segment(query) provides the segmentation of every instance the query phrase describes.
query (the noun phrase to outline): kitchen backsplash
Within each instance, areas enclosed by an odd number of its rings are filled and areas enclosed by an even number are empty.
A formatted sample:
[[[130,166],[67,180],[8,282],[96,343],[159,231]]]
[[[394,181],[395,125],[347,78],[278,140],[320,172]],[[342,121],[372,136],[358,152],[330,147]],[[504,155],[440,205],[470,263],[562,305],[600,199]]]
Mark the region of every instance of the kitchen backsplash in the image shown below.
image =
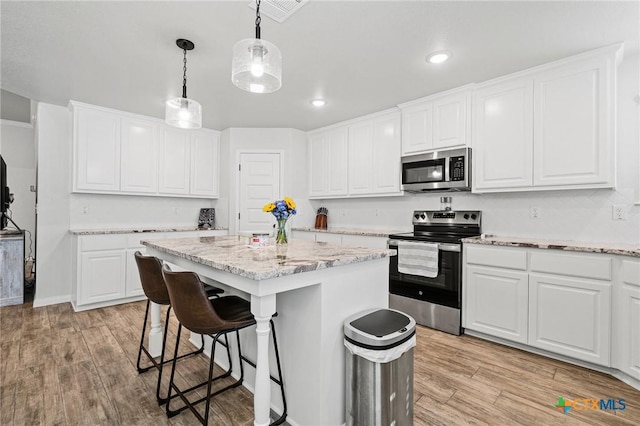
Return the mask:
[[[563,191],[528,192],[474,195],[470,193],[434,193],[385,198],[357,199],[311,200],[315,209],[321,206],[329,208],[328,227],[337,227],[412,230],[411,213],[417,209],[440,210],[440,196],[452,196],[452,210],[481,210],[483,214],[482,229],[485,234],[572,240],[580,241],[640,243],[640,206],[633,206],[635,194],[608,190],[571,190]],[[626,207],[627,221],[612,221],[612,205],[622,205]],[[531,218],[531,207],[538,208],[538,218]]]
[[[116,227],[139,226],[156,226],[160,225],[179,226],[197,226],[199,214],[201,208],[210,207],[216,207],[216,201],[205,199],[175,198],[92,194],[71,194],[70,207],[70,228],[77,228]],[[218,223],[218,216],[215,223]],[[226,221],[222,226],[226,226]]]

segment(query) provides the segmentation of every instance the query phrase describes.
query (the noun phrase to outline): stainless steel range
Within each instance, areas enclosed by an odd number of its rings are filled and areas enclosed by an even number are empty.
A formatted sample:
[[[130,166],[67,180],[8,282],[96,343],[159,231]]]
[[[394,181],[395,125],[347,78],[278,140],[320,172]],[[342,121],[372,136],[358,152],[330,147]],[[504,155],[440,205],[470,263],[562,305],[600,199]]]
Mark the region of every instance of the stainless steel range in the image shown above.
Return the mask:
[[[481,211],[426,211],[420,210],[413,213],[414,233],[389,235],[389,248],[398,249],[398,255],[391,258],[389,271],[390,307],[404,312],[412,316],[419,324],[457,335],[462,333],[461,322],[462,238],[481,235]]]

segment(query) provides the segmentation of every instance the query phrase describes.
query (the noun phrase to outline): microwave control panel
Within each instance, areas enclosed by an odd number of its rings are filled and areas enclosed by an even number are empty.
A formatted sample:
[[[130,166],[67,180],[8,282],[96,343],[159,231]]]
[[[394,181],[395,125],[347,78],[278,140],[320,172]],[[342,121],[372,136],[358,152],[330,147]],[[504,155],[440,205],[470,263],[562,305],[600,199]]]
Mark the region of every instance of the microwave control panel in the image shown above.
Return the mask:
[[[465,156],[450,157],[450,181],[465,181]]]

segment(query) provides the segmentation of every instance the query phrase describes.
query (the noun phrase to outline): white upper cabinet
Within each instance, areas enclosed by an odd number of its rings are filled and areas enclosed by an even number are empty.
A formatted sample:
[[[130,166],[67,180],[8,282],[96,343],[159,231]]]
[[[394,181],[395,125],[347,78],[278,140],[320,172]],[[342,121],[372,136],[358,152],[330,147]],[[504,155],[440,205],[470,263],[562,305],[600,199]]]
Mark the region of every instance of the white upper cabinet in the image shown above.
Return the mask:
[[[589,58],[565,65],[560,65],[535,76],[534,131],[534,186],[542,186],[586,184],[602,184],[613,187],[615,183],[614,133],[615,65],[610,55],[606,57]]]
[[[372,193],[401,194],[400,183],[401,130],[401,117],[400,112],[396,111],[373,119],[372,124],[372,135],[373,167],[372,171],[373,179]]]
[[[103,191],[108,192],[120,190],[120,117],[115,114],[95,110],[74,108],[74,159],[75,163],[73,184],[74,190]]]
[[[195,195],[218,197],[219,193],[219,176],[220,138],[218,133],[204,130],[192,132],[191,149],[191,171],[190,194]]]
[[[407,103],[399,105],[402,111],[402,155],[409,155],[437,149],[469,145],[469,127],[470,91],[467,87],[457,89],[420,99]]]
[[[167,126],[162,129],[162,134],[160,142],[160,175],[159,192],[162,194],[178,194],[185,195],[189,193],[191,158],[191,139],[189,133],[177,128],[172,128]]]
[[[162,196],[177,196],[197,198],[217,198],[219,194],[219,132],[205,129],[195,130],[184,130],[168,126],[161,120],[80,103],[73,101],[69,103],[73,110],[74,128],[73,145],[74,149],[73,182],[73,191],[78,192]]]
[[[533,123],[533,83],[530,79],[514,78],[483,86],[475,91],[474,96],[473,138],[475,145],[473,152],[474,174],[472,181],[475,188],[511,188],[527,187],[532,185]]]
[[[310,177],[310,198],[338,198],[350,196],[375,196],[400,195],[400,117],[400,113],[396,110],[379,113],[337,125],[324,130],[317,130],[309,133]]]
[[[473,93],[473,161],[474,169],[473,192],[484,192],[588,188],[615,188],[615,106],[616,68],[622,57],[622,45],[607,47],[480,84]]]
[[[158,166],[157,151],[158,125],[149,121],[127,118],[123,118],[121,122],[121,190],[127,192],[136,192],[150,194],[156,193],[158,188]]]

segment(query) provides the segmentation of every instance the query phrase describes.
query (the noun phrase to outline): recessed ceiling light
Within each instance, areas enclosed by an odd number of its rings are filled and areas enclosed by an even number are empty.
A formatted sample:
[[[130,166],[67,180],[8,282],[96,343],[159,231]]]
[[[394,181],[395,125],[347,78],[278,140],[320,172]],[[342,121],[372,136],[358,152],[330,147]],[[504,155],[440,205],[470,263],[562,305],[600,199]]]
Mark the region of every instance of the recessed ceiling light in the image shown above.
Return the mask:
[[[438,52],[434,52],[427,56],[426,61],[433,64],[437,64],[442,63],[448,60],[452,55],[453,54],[449,51],[436,51]]]
[[[313,99],[311,102],[312,105],[316,107],[321,107],[326,105],[326,101],[322,99]]]

